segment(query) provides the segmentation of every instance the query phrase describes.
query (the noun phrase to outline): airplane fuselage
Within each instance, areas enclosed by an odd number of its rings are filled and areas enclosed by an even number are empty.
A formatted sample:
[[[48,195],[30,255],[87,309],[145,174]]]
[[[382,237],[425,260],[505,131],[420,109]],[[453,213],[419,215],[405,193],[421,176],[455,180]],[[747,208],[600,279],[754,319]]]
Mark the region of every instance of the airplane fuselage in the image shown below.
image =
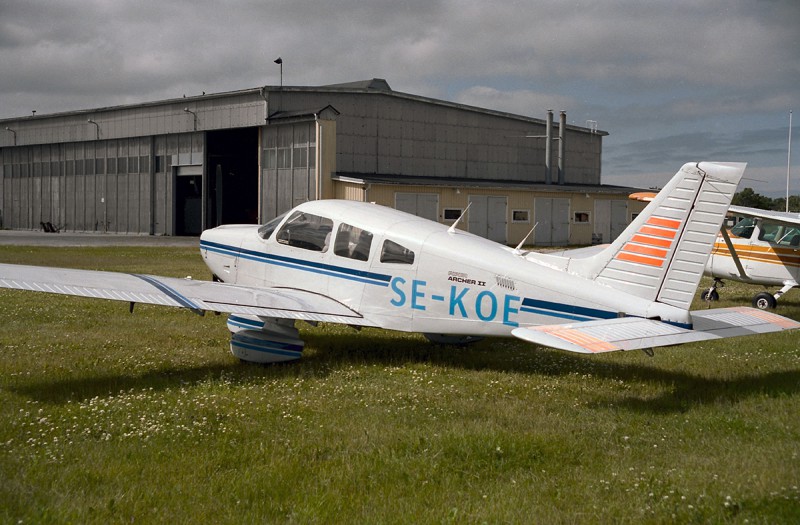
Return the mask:
[[[750,228],[735,227],[729,236],[745,275],[742,275],[722,235],[718,236],[706,267],[706,274],[721,279],[731,279],[769,286],[780,286],[786,283],[800,280],[800,246],[791,231],[787,236],[778,225],[766,224],[759,220]],[[737,228],[745,236],[736,235]]]
[[[222,281],[248,286],[297,288],[329,296],[361,314],[364,325],[435,334],[506,336],[516,327],[615,318],[623,315],[646,317],[652,316],[652,303],[553,267],[499,244],[462,231],[449,231],[446,226],[401,212],[371,204],[346,201],[316,201],[301,205],[281,220],[267,236],[258,226],[227,226],[204,231],[201,241],[202,254],[211,271]],[[358,252],[358,240],[352,239],[354,231],[370,240],[366,251]]]

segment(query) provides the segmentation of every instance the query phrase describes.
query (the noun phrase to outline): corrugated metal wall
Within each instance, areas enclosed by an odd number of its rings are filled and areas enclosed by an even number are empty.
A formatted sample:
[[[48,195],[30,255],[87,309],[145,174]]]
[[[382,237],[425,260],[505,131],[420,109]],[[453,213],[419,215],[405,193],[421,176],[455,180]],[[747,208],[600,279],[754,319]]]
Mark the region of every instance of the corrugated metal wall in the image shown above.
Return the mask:
[[[63,230],[144,234],[172,234],[172,158],[193,152],[202,164],[204,145],[202,132],[177,135],[24,146],[0,150],[1,177],[0,206],[3,212],[3,227],[17,229],[39,229],[48,222]]]
[[[286,111],[333,105],[341,114],[337,120],[337,172],[342,173],[380,174],[451,178],[492,179],[544,183],[544,139],[532,137],[545,134],[545,123],[451,104],[438,104],[416,98],[379,93],[301,92],[290,91],[283,94],[281,105]],[[599,184],[602,135],[567,128],[565,166],[566,182],[572,184]]]

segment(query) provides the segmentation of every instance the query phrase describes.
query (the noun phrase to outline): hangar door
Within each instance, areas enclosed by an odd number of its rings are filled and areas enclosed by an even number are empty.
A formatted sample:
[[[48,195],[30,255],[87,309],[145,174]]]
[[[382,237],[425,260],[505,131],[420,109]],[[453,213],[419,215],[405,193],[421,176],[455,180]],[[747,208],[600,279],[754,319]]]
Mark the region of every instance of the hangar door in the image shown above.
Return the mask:
[[[470,205],[468,213],[469,232],[503,244],[507,243],[507,198],[503,196],[470,195],[469,198]]]
[[[535,223],[537,223],[534,235],[536,245],[553,246],[563,246],[569,244],[569,207],[570,203],[569,199],[563,198],[535,198],[534,204],[535,208]]]
[[[611,243],[618,237],[627,226],[627,202],[623,200],[605,199],[595,201],[595,215],[593,231],[593,240],[599,243]]]
[[[207,132],[207,173],[208,179],[207,228],[223,224],[256,223],[258,216],[258,128],[239,128]]]
[[[395,209],[402,211],[427,219],[438,222],[438,194],[419,193],[398,193],[395,194]]]

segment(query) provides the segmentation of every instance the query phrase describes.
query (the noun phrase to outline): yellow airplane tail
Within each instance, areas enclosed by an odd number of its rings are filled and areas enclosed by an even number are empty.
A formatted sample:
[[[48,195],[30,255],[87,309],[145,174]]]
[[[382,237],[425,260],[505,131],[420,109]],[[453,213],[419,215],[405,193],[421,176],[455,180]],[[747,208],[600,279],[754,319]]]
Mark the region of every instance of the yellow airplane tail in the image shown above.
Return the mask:
[[[746,165],[742,163],[699,162],[686,164],[609,247],[591,258],[570,260],[570,270],[621,291],[649,300],[688,310],[715,240]]]

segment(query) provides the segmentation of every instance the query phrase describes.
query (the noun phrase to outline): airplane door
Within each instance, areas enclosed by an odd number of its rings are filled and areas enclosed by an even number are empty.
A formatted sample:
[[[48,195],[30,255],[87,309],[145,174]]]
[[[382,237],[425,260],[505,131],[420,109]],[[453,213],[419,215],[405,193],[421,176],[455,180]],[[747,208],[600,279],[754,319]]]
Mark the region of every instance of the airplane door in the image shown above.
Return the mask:
[[[764,280],[771,280],[778,283],[788,280],[798,280],[798,261],[800,261],[800,230],[791,226],[763,221],[759,221],[757,227],[750,240],[750,244],[748,248],[746,270],[752,277]]]
[[[369,271],[369,262],[373,251],[374,237],[373,232],[345,223],[340,223],[335,233],[330,261],[330,268],[329,295],[340,301],[356,311],[360,309],[366,286],[375,286],[376,280]]]

